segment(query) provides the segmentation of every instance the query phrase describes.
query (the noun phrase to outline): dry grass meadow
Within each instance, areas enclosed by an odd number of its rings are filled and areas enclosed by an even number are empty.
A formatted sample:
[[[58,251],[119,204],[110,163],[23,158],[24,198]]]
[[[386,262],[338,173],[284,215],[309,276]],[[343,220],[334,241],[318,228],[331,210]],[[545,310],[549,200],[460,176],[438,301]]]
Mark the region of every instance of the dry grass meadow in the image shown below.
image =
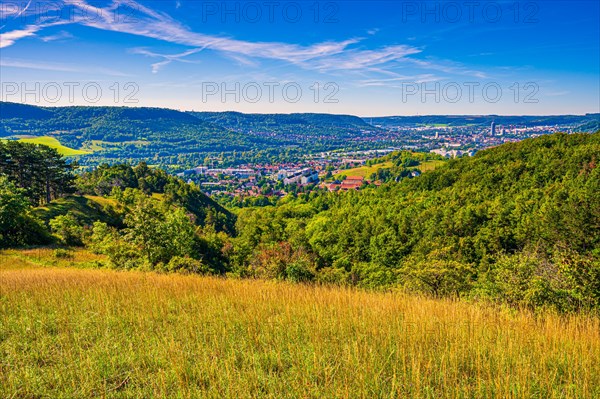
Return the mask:
[[[77,267],[98,259],[80,250],[71,259],[51,260],[52,250],[0,252],[0,398],[434,398],[600,398],[600,321],[590,316],[533,315],[524,311],[507,311],[459,301],[429,299],[393,293],[380,293],[269,282],[105,270]]]

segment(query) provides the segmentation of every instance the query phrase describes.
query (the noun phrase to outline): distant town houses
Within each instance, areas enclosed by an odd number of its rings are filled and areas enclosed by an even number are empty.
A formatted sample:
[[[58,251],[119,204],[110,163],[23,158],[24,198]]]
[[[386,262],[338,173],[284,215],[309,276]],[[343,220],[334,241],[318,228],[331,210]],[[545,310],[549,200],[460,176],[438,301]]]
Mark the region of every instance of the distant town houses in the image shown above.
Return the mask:
[[[240,168],[210,169],[206,167],[198,167],[191,169],[187,170],[179,174],[180,176],[201,175],[217,176],[220,175],[234,176],[240,178],[247,178],[256,176],[260,173],[252,169],[246,168]]]
[[[288,172],[287,176],[283,177],[283,181],[284,185],[297,184],[305,185],[308,184],[315,184],[319,182],[319,177],[318,172],[310,168],[306,168],[296,171]],[[279,171],[278,178],[283,175],[287,171]]]
[[[474,126],[387,126],[386,140],[391,140],[394,144],[388,147],[342,151],[338,150],[327,151],[306,155],[295,160],[259,164],[223,165],[228,167],[213,167],[223,161],[213,157],[207,161],[212,167],[205,164],[182,172],[177,175],[199,185],[204,192],[210,195],[222,195],[248,197],[256,196],[277,197],[301,190],[325,189],[331,191],[341,191],[358,190],[368,184],[379,185],[379,181],[371,182],[360,176],[349,176],[344,180],[331,181],[336,175],[340,175],[343,171],[366,165],[369,160],[383,156],[395,151],[406,150],[435,153],[448,158],[454,158],[473,155],[480,150],[500,145],[506,142],[521,140],[526,137],[533,137],[558,131],[569,131],[563,126],[531,126],[489,124]],[[419,177],[420,171],[410,171],[410,177]]]
[[[359,190],[364,184],[368,184],[371,182],[363,178],[365,177],[357,176],[348,176],[345,180],[341,181],[337,180],[329,184],[324,185],[330,191],[338,191]]]

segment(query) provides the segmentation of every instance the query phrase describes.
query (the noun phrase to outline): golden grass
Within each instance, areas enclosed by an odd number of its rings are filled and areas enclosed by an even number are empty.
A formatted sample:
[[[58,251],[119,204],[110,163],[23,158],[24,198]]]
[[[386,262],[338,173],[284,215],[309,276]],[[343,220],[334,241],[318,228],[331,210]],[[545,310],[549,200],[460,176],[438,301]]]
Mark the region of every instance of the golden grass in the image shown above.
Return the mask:
[[[429,171],[434,170],[438,167],[444,165],[446,161],[440,160],[432,160],[430,161],[426,161],[421,163],[419,166],[415,167],[415,168],[420,170],[421,172],[425,172]]]
[[[118,202],[114,199],[100,196],[90,195],[85,195],[84,197],[97,203],[103,206],[117,206]]]
[[[336,179],[340,179],[344,176],[355,176],[367,178],[372,174],[376,172],[380,169],[393,167],[393,162],[385,162],[383,163],[377,164],[370,166],[363,166],[355,168],[344,170],[339,171],[339,173],[334,176]]]
[[[384,162],[384,163],[372,165],[373,166],[363,166],[351,169],[339,171],[339,173],[334,176],[337,179],[342,179],[342,176],[355,176],[367,178],[380,169],[391,168],[394,164],[391,162]],[[434,170],[446,162],[442,160],[423,161],[419,166],[408,168],[411,169],[418,169],[423,172]]]
[[[389,293],[373,293],[346,289],[292,285],[282,283],[90,269],[38,268],[9,251],[0,255],[0,398],[81,398],[98,397],[121,398],[455,398],[591,398],[600,396],[600,326],[598,318],[583,316],[533,316],[525,312],[506,312],[458,301],[429,299]]]
[[[20,269],[24,267],[31,268],[54,267],[74,267],[83,268],[92,266],[97,267],[96,262],[101,262],[106,260],[106,256],[94,254],[82,248],[75,248],[67,249],[67,257],[57,257],[55,254],[55,248],[40,247],[42,248],[36,248],[20,250],[8,250],[0,251],[0,272],[13,269]]]

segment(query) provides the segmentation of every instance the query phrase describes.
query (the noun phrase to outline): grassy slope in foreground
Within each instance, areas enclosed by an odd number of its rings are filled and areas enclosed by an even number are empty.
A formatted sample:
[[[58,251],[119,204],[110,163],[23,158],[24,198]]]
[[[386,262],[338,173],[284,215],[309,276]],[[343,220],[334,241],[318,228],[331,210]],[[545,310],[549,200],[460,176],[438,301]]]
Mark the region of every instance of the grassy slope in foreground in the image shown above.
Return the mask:
[[[585,316],[548,316],[535,318],[524,312],[507,313],[462,302],[418,298],[399,295],[248,280],[226,280],[203,277],[35,266],[36,250],[27,252],[4,251],[0,255],[0,397],[62,397],[66,398],[115,397],[124,398],[177,397],[238,398],[256,397],[279,398],[315,397],[332,398],[405,398],[484,397],[591,398],[600,396],[600,359],[599,320]],[[73,260],[51,260],[50,250],[39,250],[38,256],[59,266],[93,260],[80,250]]]
[[[22,139],[18,140],[26,143],[45,145],[49,147],[54,148],[63,156],[74,156],[90,154],[92,152],[80,150],[70,148],[62,145],[57,139],[46,136],[41,137],[30,138]]]

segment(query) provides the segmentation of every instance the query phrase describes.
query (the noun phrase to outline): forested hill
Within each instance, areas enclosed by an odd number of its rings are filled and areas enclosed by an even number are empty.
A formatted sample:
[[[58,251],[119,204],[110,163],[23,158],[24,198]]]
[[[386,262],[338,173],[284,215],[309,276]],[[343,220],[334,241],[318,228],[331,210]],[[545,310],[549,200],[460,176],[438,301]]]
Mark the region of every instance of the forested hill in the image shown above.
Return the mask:
[[[84,126],[98,122],[98,119],[111,120],[136,121],[147,121],[168,120],[173,122],[202,124],[202,122],[186,113],[170,109],[140,107],[142,108],[124,107],[87,106],[51,107],[41,107],[24,104],[5,102],[0,102],[0,119],[5,120],[15,119],[15,118],[36,120],[43,119],[45,120],[50,119],[64,120],[67,125],[71,123]]]
[[[160,160],[168,164],[173,164],[199,153],[218,152],[245,148],[244,142],[225,129],[200,120],[186,113],[173,110],[157,108],[101,107],[39,107],[5,102],[0,104],[0,138],[15,138],[33,136],[49,136],[58,140],[67,147],[86,150],[92,154],[78,158],[81,164],[98,164],[104,162],[134,162]]]
[[[156,213],[152,216],[158,220],[176,209],[183,213],[182,220],[197,226],[208,226],[215,231],[222,231],[234,234],[235,217],[223,207],[201,192],[199,188],[156,168],[150,168],[143,162],[134,167],[126,164],[102,165],[89,172],[73,175],[74,164],[69,164],[56,150],[46,146],[12,141],[0,142],[0,247],[47,243],[51,241],[50,236],[44,233],[44,227],[33,215],[40,216],[48,224],[52,225],[52,218],[65,218],[72,225],[83,229],[90,228],[95,221],[107,221],[115,227],[122,227],[131,208],[137,206],[150,208],[159,203],[162,214]],[[73,234],[69,233],[63,243],[82,243],[82,237],[72,240]]]
[[[51,174],[42,159],[48,150],[68,175],[68,166],[60,162],[54,150],[12,142],[0,145],[0,246],[40,243],[48,226],[55,239],[64,244],[86,245],[95,252],[106,254],[111,267],[227,273],[242,277],[268,278],[349,285],[375,289],[395,289],[432,295],[482,298],[517,306],[550,307],[563,311],[600,308],[600,132],[593,134],[553,134],[484,150],[471,157],[452,160],[421,176],[345,193],[321,191],[285,197],[274,206],[238,209],[235,217],[203,195],[197,187],[144,164],[103,166],[76,178],[72,190],[86,196],[64,197],[64,176]],[[58,198],[43,208],[29,209],[48,199],[45,181],[51,182],[50,198]],[[39,167],[47,174],[21,173]],[[15,162],[21,159],[32,164],[20,169]],[[87,208],[99,216],[88,217]],[[36,215],[48,222],[43,226]]]
[[[14,103],[0,102],[0,138],[12,138],[50,136],[68,147],[89,152],[77,160],[83,165],[96,165],[106,162],[126,162],[135,163],[144,161],[165,167],[176,165],[183,168],[196,166],[203,163],[206,157],[222,160],[226,158],[224,166],[244,162],[269,162],[275,160],[292,160],[309,152],[316,152],[342,148],[353,149],[365,149],[361,145],[366,130],[379,131],[357,117],[346,115],[308,114],[274,115],[249,115],[230,112],[211,113],[182,112],[175,110],[156,108],[103,107],[40,107]],[[238,161],[239,154],[243,154],[243,161]],[[369,147],[375,145],[369,141]]]
[[[29,120],[50,119],[54,115],[52,111],[36,106],[25,104],[6,102],[0,101],[0,120],[19,119]]]
[[[582,306],[600,306],[600,140],[600,133],[571,135],[557,134],[505,145],[480,152],[475,157],[458,159],[416,178],[344,195],[330,194],[313,198],[302,198],[265,210],[240,212],[238,219],[238,245],[248,257],[237,266],[249,274],[276,275],[297,279],[299,265],[321,281],[335,281],[366,287],[398,287],[439,296],[450,295],[492,298],[501,302],[572,309]],[[273,256],[294,264],[293,268],[272,269]]]
[[[269,132],[270,131],[293,131],[299,134],[303,133],[309,135],[315,134],[323,128],[332,127],[340,129],[355,129],[378,130],[358,117],[350,115],[342,115],[307,113],[281,114],[245,114],[237,112],[189,112],[200,119],[231,129],[249,130]]]

